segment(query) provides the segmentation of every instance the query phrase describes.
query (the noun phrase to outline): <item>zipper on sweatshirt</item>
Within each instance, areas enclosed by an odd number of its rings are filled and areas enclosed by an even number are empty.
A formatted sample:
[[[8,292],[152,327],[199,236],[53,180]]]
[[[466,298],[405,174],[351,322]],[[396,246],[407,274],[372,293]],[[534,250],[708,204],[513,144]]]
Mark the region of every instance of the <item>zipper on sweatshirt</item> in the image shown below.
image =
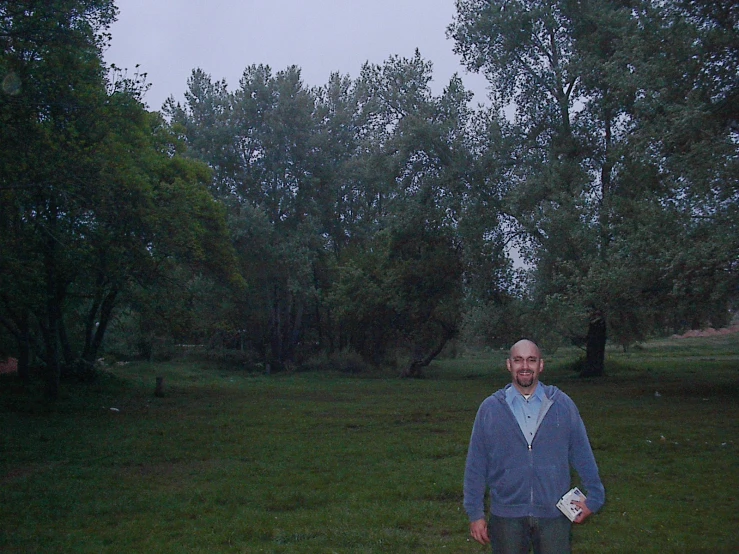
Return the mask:
[[[533,516],[534,500],[534,482],[535,478],[534,476],[535,472],[532,448],[532,444],[536,440],[541,423],[554,403],[554,401],[547,396],[545,396],[537,421],[537,422],[533,437],[531,437],[531,441],[527,441],[530,465],[531,476],[530,501],[530,507],[529,511],[531,516]]]
[[[531,474],[530,489],[530,507],[529,511],[531,516],[533,516],[534,494],[534,465],[532,449],[532,445],[530,442],[528,445],[528,449],[530,461]]]

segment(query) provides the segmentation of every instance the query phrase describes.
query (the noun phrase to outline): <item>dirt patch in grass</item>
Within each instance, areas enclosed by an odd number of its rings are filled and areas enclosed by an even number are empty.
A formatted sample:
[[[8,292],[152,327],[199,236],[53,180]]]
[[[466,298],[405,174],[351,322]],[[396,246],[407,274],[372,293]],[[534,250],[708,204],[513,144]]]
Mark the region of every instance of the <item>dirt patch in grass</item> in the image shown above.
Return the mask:
[[[690,330],[682,334],[676,334],[671,338],[686,338],[707,337],[739,333],[739,324],[735,324],[731,326],[718,329],[710,328],[699,330]]]

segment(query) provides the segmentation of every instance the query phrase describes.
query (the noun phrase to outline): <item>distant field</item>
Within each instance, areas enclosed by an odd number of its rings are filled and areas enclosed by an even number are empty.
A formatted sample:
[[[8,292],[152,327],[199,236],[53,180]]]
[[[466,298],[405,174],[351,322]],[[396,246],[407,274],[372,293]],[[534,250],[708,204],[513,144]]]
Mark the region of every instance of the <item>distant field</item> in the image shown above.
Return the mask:
[[[95,386],[64,386],[60,403],[45,407],[35,389],[25,391],[13,376],[0,377],[0,552],[17,553],[242,553],[481,553],[489,550],[469,541],[461,487],[468,436],[479,402],[508,381],[503,352],[489,352],[434,363],[423,380],[401,380],[387,376],[302,373],[265,376],[189,363],[133,364],[112,368]],[[543,382],[558,385],[576,401],[585,420],[607,490],[607,503],[602,511],[574,531],[574,550],[580,553],[736,553],[739,533],[739,334],[651,342],[631,351],[609,350],[606,377],[582,380],[565,368],[579,353],[570,349],[548,353]],[[165,376],[166,394],[162,399],[153,395],[155,375]]]

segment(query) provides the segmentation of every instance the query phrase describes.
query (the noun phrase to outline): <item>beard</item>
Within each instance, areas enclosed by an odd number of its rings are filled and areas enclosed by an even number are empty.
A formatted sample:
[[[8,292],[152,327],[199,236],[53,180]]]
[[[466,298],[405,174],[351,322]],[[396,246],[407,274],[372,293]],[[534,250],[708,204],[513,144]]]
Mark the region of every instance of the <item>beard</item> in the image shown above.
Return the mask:
[[[534,382],[534,375],[533,373],[525,375],[521,375],[520,373],[517,373],[515,378],[518,385],[524,388],[530,387]]]

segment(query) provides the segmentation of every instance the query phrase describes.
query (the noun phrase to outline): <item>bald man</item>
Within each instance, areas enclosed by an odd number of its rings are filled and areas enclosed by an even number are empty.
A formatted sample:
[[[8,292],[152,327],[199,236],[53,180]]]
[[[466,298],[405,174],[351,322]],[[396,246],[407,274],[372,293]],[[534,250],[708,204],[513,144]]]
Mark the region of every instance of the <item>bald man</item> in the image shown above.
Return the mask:
[[[573,401],[557,387],[545,385],[538,380],[545,367],[538,346],[530,340],[521,340],[512,347],[506,363],[512,382],[483,401],[476,416],[469,445],[464,480],[464,504],[470,523],[470,535],[481,544],[491,544],[494,554],[527,554],[532,547],[534,554],[570,553],[571,522],[556,506],[558,501],[571,487],[571,467],[578,472],[587,500],[573,502],[581,511],[573,522],[580,524],[604,505],[605,492],[583,422]],[[487,489],[490,494],[490,521],[485,520],[484,497]]]

